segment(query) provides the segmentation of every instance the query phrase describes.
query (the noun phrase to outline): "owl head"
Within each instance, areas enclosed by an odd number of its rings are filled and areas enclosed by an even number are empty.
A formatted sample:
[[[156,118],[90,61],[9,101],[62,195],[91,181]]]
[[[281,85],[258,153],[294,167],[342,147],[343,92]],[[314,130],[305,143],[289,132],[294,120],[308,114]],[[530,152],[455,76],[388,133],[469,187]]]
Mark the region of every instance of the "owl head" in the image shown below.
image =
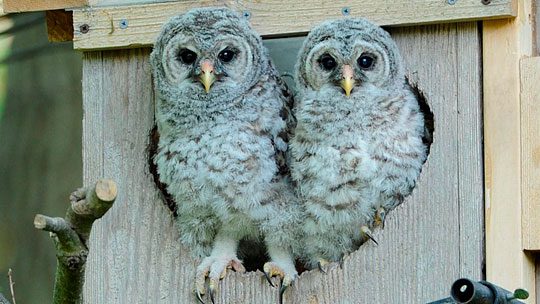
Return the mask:
[[[164,25],[151,54],[151,60],[156,88],[162,98],[179,103],[187,103],[191,106],[212,107],[212,103],[225,103],[233,100],[258,82],[267,64],[265,60],[266,56],[261,39],[257,33],[253,31],[247,21],[232,10],[225,8],[201,8],[191,10],[184,14],[174,17]],[[193,101],[199,101],[194,106]]]
[[[368,89],[377,88],[381,89],[390,88],[403,84],[403,74],[400,55],[397,46],[388,33],[378,26],[364,19],[359,18],[353,19],[344,19],[328,21],[313,28],[307,37],[300,52],[296,68],[296,81],[300,91],[310,90],[317,91],[322,89],[329,90],[331,94],[343,94],[347,96]]]

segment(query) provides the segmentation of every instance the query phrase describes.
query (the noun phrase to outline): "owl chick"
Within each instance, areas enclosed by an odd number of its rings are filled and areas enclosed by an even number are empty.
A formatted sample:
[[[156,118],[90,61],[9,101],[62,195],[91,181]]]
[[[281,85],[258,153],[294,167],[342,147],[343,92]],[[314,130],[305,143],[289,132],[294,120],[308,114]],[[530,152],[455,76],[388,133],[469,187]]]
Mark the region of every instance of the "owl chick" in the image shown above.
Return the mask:
[[[237,256],[239,240],[251,240],[264,242],[271,261],[264,265],[267,277],[280,276],[284,286],[289,285],[297,275],[294,264],[294,246],[298,243],[297,228],[301,219],[300,207],[287,176],[288,168],[285,163],[289,128],[294,121],[289,114],[290,95],[269,59],[261,39],[250,27],[247,21],[229,9],[221,8],[193,9],[169,21],[163,28],[151,56],[155,86],[158,97],[156,107],[156,119],[159,135],[158,151],[154,159],[160,179],[176,202],[181,240],[198,257],[204,258],[197,268],[195,283],[197,297],[202,303],[207,277],[209,281],[210,297],[214,303],[214,292],[219,280],[224,277],[228,267],[240,272],[246,270]]]
[[[387,32],[364,19],[345,19],[323,23],[313,29],[307,37],[300,52],[296,68],[296,81],[300,95],[293,109],[298,123],[290,146],[292,157],[291,172],[306,211],[303,227],[305,235],[305,251],[303,255],[308,267],[320,266],[332,261],[339,261],[345,254],[357,249],[359,245],[371,236],[369,228],[376,222],[382,220],[386,211],[396,206],[413,188],[426,158],[426,148],[423,143],[424,121],[417,99],[406,82],[398,48]]]

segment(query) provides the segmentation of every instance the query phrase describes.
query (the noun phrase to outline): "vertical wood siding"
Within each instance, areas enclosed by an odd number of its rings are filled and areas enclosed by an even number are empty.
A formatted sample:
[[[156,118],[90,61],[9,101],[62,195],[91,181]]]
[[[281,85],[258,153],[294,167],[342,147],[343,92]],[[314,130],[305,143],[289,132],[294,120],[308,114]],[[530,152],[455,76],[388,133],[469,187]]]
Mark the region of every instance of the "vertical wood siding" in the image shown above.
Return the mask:
[[[434,142],[417,187],[411,196],[388,216],[384,230],[375,230],[378,246],[370,242],[345,259],[343,270],[336,265],[325,274],[316,271],[306,272],[285,295],[285,303],[325,303],[329,304],[366,303],[421,303],[447,296],[450,284],[460,276],[482,279],[483,247],[483,174],[482,170],[480,44],[477,22],[391,29],[392,34],[400,47],[411,79],[425,94],[435,118]],[[101,177],[113,178],[119,184],[119,196],[114,206],[104,218],[95,224],[90,241],[91,251],[88,262],[84,292],[85,303],[196,303],[192,290],[196,262],[178,242],[179,231],[175,228],[171,214],[162,202],[149,173],[147,149],[150,131],[154,123],[154,97],[148,59],[150,49],[128,50],[85,53],[83,74],[84,113],[83,130],[84,180],[87,184]],[[259,271],[242,275],[231,273],[219,285],[217,303],[277,303],[278,290],[269,286]]]

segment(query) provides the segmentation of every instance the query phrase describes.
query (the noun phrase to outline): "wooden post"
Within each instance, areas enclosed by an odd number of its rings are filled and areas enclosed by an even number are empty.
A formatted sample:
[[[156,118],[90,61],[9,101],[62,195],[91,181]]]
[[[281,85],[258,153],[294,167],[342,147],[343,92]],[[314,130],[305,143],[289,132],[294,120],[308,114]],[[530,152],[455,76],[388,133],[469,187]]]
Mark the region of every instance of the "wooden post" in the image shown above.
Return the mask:
[[[531,55],[533,51],[532,0],[518,1],[518,15],[515,19],[509,20],[485,21],[483,29],[484,125],[485,183],[486,204],[485,208],[486,224],[486,271],[487,279],[509,290],[520,287],[530,290],[531,298],[535,300],[534,259],[522,250],[522,223],[521,150],[520,59]]]

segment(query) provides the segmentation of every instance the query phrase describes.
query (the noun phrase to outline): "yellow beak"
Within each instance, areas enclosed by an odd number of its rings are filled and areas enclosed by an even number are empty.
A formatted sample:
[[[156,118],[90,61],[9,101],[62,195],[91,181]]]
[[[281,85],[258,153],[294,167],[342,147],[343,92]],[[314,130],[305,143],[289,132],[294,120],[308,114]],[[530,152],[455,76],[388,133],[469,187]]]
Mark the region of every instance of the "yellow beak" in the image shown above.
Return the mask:
[[[345,65],[344,64],[342,73],[343,77],[341,81],[340,82],[341,87],[344,89],[346,96],[350,96],[350,94],[355,84],[354,75],[353,69],[349,65]]]
[[[206,93],[209,93],[211,87],[214,82],[215,82],[216,78],[215,76],[213,64],[208,60],[204,60],[201,64],[201,73],[199,76],[199,80],[203,85],[205,89]]]

